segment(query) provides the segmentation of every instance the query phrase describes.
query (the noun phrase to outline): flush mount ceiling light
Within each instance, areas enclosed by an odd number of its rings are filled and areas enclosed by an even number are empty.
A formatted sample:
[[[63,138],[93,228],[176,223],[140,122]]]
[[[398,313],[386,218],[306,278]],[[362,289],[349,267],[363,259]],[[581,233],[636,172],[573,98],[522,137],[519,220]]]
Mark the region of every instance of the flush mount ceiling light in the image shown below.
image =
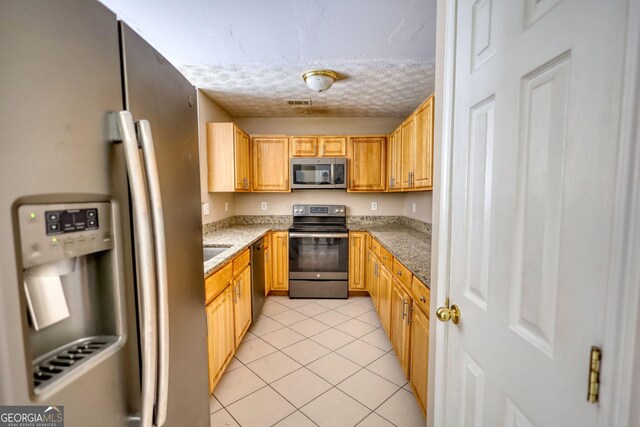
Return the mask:
[[[312,70],[304,73],[302,77],[310,89],[318,92],[322,92],[328,90],[332,86],[334,82],[338,77],[337,73],[331,70],[322,69],[324,70]]]

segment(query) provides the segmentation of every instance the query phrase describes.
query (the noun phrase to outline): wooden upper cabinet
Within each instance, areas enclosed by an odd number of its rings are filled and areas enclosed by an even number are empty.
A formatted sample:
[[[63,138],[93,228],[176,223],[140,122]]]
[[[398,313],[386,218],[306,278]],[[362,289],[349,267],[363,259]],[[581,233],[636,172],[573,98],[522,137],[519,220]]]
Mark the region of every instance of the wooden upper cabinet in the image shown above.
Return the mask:
[[[249,135],[239,129],[240,128],[235,127],[235,139],[236,161],[235,159],[236,168],[235,187],[236,191],[250,191],[250,150]]]
[[[415,144],[415,156],[413,156],[413,166],[412,188],[419,189],[419,188],[432,189],[433,167],[433,103],[434,97],[430,96],[425,103],[420,106],[413,117],[414,124]]]
[[[290,140],[291,157],[316,157],[318,153],[317,149],[318,143],[318,137],[292,136]]]
[[[208,175],[208,192],[229,192],[238,191],[245,192],[250,190],[249,136],[233,123],[207,123],[207,153]]]
[[[252,138],[253,169],[252,170],[252,191],[279,192],[289,192],[289,151],[288,147],[289,139],[287,136],[256,136]]]
[[[389,180],[388,178],[389,191],[402,191],[402,142],[401,127],[398,127],[390,136],[388,143],[388,168]]]
[[[319,137],[318,144],[318,157],[345,157],[347,154],[347,136],[323,136]]]
[[[348,191],[384,191],[386,188],[386,136],[359,136],[357,137],[350,137],[348,144],[349,172],[348,181],[349,179]]]
[[[414,124],[413,117],[411,117],[401,124],[401,159],[400,157],[401,166],[400,178],[401,188],[406,189],[411,188],[411,175],[413,172],[413,158],[415,155],[415,143]]]

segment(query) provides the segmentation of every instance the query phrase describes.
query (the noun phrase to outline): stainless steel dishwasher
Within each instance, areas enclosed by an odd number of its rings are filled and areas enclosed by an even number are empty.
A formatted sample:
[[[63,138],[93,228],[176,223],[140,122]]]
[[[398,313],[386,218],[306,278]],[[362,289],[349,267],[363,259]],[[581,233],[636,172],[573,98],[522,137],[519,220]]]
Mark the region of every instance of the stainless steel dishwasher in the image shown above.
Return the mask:
[[[264,275],[265,271],[264,256],[264,239],[262,238],[252,245],[251,256],[252,302],[252,322],[256,320],[261,311],[265,301],[265,280]]]

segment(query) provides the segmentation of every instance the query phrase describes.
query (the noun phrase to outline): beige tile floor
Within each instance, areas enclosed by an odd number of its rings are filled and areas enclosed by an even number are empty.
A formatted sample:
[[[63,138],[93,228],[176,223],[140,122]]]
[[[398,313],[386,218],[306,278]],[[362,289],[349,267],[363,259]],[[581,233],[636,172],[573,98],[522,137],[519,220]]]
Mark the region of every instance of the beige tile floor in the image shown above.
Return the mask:
[[[291,300],[287,297],[269,297],[260,316],[251,327],[217,386],[210,401],[211,427],[233,426],[250,427],[290,426],[294,427],[315,426],[327,427],[376,426],[425,426],[425,421],[372,304],[369,297],[358,297],[345,300]]]

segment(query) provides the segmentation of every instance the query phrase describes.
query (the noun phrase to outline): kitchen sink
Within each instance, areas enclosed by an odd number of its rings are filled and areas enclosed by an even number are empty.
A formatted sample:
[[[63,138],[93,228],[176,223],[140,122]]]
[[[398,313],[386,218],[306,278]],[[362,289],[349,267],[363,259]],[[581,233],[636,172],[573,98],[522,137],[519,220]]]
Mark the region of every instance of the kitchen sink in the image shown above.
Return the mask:
[[[230,245],[226,246],[208,247],[203,248],[204,261],[206,262],[207,261],[218,255],[226,250],[232,246]]]

